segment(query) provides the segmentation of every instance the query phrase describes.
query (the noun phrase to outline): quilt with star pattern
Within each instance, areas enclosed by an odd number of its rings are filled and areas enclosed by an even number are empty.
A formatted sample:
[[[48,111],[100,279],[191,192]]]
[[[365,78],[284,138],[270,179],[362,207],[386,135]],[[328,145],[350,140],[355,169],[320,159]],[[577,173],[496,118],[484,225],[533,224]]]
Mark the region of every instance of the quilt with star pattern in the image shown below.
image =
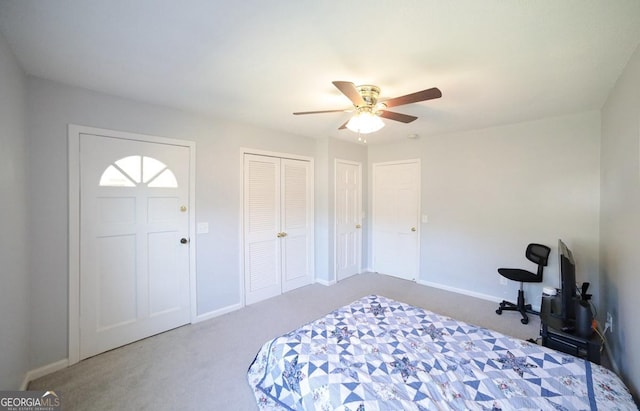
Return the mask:
[[[429,311],[377,295],[370,295],[332,312],[326,316],[264,344],[249,369],[248,376],[260,410],[380,411],[405,410],[637,410],[630,394],[619,378],[606,368],[557,351],[446,317]]]

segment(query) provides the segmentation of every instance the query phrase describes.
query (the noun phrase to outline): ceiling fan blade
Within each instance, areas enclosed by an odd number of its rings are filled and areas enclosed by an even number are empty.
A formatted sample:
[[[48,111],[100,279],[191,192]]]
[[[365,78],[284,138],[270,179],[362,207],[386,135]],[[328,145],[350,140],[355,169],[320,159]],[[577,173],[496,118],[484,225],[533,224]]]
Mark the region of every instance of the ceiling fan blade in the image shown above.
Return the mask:
[[[340,90],[344,95],[348,97],[355,106],[361,106],[366,104],[356,87],[352,82],[340,81],[333,81],[334,86]]]
[[[441,91],[437,88],[432,88],[413,93],[399,97],[393,98],[383,102],[387,107],[391,107],[414,103],[427,100],[440,98],[442,95]]]
[[[346,121],[337,129],[341,130],[346,129],[346,126],[349,121],[349,120]]]
[[[339,109],[337,110],[325,110],[315,111],[299,112],[295,112],[292,114],[296,115],[315,114],[325,113],[342,112],[348,112],[351,110],[345,109]]]
[[[405,123],[409,123],[417,119],[418,117],[413,116],[395,112],[387,111],[385,110],[379,113],[380,117]]]

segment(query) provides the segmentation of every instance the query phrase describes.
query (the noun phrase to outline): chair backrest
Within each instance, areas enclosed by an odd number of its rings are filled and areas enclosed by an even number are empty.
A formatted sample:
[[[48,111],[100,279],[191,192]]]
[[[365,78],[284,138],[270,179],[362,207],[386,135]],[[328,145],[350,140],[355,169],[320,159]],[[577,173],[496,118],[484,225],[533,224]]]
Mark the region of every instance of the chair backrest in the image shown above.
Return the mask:
[[[526,253],[526,258],[538,265],[537,275],[542,275],[543,267],[547,265],[548,261],[548,257],[550,253],[550,248],[544,245],[532,243],[527,246]]]

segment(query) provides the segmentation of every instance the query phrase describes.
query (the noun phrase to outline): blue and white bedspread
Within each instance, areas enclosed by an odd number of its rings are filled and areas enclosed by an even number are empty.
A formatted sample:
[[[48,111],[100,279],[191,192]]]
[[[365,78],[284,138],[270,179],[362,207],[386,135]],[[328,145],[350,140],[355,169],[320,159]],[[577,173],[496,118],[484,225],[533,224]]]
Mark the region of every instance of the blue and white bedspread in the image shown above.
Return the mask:
[[[256,397],[259,408],[267,410],[338,410],[342,411],[411,410],[509,410],[515,409],[544,410],[637,410],[629,392],[617,376],[608,370],[584,360],[483,328],[478,327],[380,296],[371,295],[339,309],[322,318],[264,344],[249,370],[248,378]]]

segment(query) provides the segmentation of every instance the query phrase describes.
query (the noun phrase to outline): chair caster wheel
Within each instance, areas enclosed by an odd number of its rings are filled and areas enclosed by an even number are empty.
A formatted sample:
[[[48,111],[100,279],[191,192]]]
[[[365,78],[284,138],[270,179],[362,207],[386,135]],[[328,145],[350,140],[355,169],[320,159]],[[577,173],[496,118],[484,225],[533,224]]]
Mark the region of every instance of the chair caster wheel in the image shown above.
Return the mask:
[[[502,313],[502,309],[498,308],[500,309],[496,309],[496,314],[501,315]]]
[[[528,319],[521,319],[521,323],[524,324],[528,324],[529,320],[528,322]]]

